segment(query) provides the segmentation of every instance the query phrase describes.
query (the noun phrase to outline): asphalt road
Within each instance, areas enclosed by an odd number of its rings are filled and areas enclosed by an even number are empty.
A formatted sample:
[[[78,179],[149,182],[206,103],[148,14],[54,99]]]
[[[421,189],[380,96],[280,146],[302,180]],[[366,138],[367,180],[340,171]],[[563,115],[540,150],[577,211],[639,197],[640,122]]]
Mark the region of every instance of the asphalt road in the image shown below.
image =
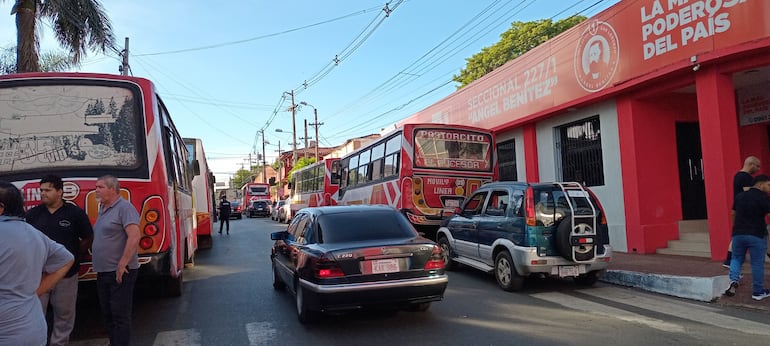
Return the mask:
[[[511,293],[499,290],[493,277],[465,267],[450,273],[450,282],[444,300],[433,304],[428,312],[366,311],[330,316],[310,326],[301,325],[296,318],[293,298],[287,293],[273,290],[269,261],[270,233],[286,227],[267,218],[255,219],[231,220],[230,236],[215,234],[213,248],[198,253],[195,266],[185,271],[184,294],[178,298],[158,298],[150,285],[139,285],[136,292],[133,332],[134,345],[459,345],[589,345],[703,345],[770,344],[770,315],[760,312],[730,308],[651,294],[601,283],[591,288],[576,287],[570,280],[535,279],[528,281],[523,292]],[[73,345],[107,345],[106,333],[100,319],[95,293],[86,285],[81,291],[76,329],[73,333]]]

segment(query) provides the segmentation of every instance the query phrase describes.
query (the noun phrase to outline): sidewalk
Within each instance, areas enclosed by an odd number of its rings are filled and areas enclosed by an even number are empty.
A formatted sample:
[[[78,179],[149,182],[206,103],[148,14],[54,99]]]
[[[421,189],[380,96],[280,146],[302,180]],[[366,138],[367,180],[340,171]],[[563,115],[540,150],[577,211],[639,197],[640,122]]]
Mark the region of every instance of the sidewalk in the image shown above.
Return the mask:
[[[758,302],[751,299],[751,271],[747,262],[743,267],[743,277],[740,281],[740,285],[734,298],[721,295],[729,285],[728,270],[722,266],[721,262],[699,257],[652,254],[643,255],[614,252],[609,268],[601,280],[609,283],[640,288],[646,290],[673,296],[703,301],[710,301],[720,305],[737,306],[762,310],[770,312],[770,297]],[[765,267],[765,287],[770,287],[770,282],[767,278],[770,273],[770,263],[766,262]]]

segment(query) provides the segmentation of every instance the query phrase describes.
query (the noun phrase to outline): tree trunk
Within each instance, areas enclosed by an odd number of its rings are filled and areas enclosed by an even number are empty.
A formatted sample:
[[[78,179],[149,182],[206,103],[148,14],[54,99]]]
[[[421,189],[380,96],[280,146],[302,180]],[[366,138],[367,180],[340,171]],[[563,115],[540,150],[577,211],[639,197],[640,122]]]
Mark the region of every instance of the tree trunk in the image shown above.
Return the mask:
[[[37,0],[17,0],[16,18],[17,34],[17,73],[28,72],[39,72],[40,70],[38,51],[38,45],[35,26],[36,20]]]

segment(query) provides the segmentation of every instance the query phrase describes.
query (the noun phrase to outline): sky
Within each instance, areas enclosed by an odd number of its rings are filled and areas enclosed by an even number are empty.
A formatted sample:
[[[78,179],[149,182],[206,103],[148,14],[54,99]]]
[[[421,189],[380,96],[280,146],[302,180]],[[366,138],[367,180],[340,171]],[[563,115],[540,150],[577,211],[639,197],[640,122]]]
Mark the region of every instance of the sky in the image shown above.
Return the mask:
[[[268,164],[277,158],[279,145],[282,151],[291,150],[292,118],[290,92],[294,93],[295,104],[308,103],[298,108],[295,116],[298,149],[304,147],[304,122],[314,123],[314,107],[318,114],[320,145],[324,147],[341,145],[348,139],[376,133],[444,98],[456,90],[458,84],[450,80],[465,67],[466,58],[497,42],[513,21],[529,21],[547,18],[562,19],[577,13],[591,17],[621,0],[338,0],[322,2],[306,0],[267,1],[263,0],[233,0],[225,2],[194,0],[102,0],[102,4],[111,20],[118,48],[123,49],[125,37],[129,37],[129,62],[131,74],[152,80],[182,136],[202,138],[208,162],[218,181],[226,181],[236,170],[249,167],[249,157],[257,165],[257,153],[262,154],[263,130]],[[90,52],[76,71],[119,74],[120,59],[116,51]],[[8,16],[0,22],[0,47],[15,46],[16,34],[14,17],[9,16],[12,1],[0,1],[0,13]],[[49,21],[38,26],[42,51],[61,51],[51,31]],[[307,127],[309,140],[315,140],[313,125]]]

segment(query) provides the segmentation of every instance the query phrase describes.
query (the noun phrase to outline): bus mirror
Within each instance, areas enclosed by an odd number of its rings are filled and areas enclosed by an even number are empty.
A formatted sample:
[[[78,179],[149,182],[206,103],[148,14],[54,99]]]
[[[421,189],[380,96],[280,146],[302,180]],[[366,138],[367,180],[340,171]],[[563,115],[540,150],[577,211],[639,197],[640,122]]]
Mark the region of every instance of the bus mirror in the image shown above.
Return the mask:
[[[200,175],[200,167],[199,160],[193,160],[192,164],[193,174],[196,176]]]
[[[287,188],[290,189],[292,189],[292,182],[288,182],[287,184]]]

